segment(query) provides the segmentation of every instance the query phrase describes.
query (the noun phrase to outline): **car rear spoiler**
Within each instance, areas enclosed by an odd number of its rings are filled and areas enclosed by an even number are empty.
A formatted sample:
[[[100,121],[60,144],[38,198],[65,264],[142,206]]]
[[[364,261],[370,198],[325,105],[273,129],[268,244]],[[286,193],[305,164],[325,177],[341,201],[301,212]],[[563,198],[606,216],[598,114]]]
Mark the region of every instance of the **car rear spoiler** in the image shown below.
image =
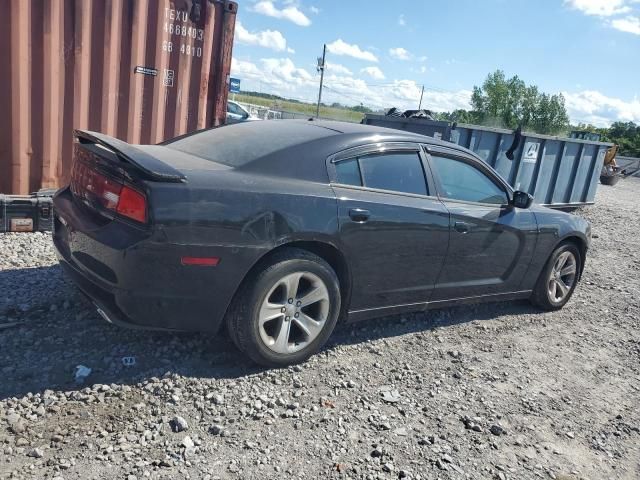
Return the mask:
[[[186,176],[182,173],[169,165],[128,143],[118,139],[101,133],[84,130],[75,130],[74,134],[82,144],[88,142],[100,145],[115,153],[119,157],[123,160],[133,165],[149,177],[152,181],[167,182],[186,182]]]

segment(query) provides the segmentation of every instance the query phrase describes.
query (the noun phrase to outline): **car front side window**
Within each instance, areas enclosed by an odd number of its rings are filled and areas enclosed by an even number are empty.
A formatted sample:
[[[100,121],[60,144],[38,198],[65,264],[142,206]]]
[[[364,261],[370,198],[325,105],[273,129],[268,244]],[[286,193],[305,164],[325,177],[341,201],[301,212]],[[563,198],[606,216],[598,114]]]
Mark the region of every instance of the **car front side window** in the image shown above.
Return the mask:
[[[441,188],[441,196],[448,199],[489,204],[503,205],[508,203],[508,198],[505,191],[479,169],[468,163],[453,158],[432,154],[431,162],[440,180]]]

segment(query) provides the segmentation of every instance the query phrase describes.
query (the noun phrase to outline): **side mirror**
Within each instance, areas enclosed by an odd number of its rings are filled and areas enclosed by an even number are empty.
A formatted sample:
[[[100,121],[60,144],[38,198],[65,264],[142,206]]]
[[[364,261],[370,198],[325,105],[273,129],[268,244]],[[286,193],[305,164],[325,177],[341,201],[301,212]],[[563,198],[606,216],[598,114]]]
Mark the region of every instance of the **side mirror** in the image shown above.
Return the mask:
[[[513,194],[512,205],[515,207],[525,209],[529,208],[532,205],[534,198],[533,196],[526,192],[520,191],[515,191]]]

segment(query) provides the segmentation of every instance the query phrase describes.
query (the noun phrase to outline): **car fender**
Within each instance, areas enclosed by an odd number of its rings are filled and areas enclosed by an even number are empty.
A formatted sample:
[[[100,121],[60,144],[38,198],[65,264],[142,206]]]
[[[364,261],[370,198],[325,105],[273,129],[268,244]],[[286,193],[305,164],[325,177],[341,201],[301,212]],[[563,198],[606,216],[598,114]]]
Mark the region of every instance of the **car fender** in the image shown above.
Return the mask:
[[[534,207],[533,211],[538,225],[538,238],[530,266],[522,283],[522,290],[533,289],[539,277],[540,273],[546,264],[552,252],[563,242],[570,238],[577,238],[584,242],[585,252],[590,242],[590,227],[588,222],[580,217],[563,212],[543,207]],[[582,266],[584,268],[585,259],[583,259]]]

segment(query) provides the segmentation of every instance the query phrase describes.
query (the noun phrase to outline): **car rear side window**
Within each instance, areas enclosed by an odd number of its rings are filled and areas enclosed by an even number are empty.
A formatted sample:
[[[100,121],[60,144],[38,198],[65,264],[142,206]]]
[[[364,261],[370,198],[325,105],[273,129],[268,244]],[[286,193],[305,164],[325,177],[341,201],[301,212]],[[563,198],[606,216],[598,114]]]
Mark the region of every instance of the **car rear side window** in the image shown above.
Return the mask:
[[[338,162],[336,165],[336,175],[338,183],[349,185],[361,186],[362,184],[360,173],[360,169],[358,165],[358,160],[355,158]]]
[[[442,196],[449,199],[483,203],[497,204],[501,205],[509,202],[505,191],[490,179],[487,175],[477,168],[465,162],[447,157],[432,155],[431,157],[432,163],[438,175],[443,190]]]
[[[429,195],[421,159],[417,152],[403,152],[395,153],[368,155],[336,163],[336,179],[338,183],[414,194]]]

